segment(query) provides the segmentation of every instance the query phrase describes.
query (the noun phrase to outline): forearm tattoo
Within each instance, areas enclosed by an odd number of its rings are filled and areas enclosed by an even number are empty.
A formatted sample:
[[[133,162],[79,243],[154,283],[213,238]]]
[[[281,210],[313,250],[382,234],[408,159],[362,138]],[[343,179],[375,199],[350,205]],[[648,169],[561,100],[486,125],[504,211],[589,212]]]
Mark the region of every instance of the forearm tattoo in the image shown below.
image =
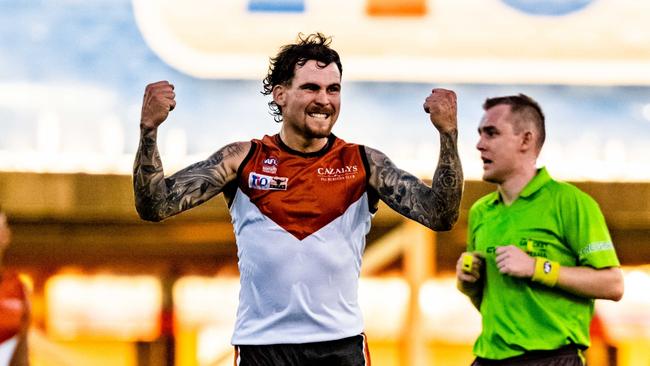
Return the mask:
[[[461,164],[457,148],[457,131],[441,134],[440,155],[438,165],[433,177],[432,187],[428,186],[415,176],[398,168],[383,153],[367,148],[367,154],[374,173],[371,179],[371,183],[377,191],[380,197],[387,205],[406,217],[413,219],[432,229],[440,231],[450,229],[458,218],[463,185],[463,176]]]
[[[165,179],[163,167],[156,143],[156,130],[142,131],[140,143],[135,159],[133,171],[133,179],[136,208],[141,218],[151,221],[158,221],[203,203],[215,195],[219,193],[236,172],[229,171],[224,163],[224,159],[234,155],[245,153],[241,144],[236,143],[225,146],[207,159],[189,166]]]

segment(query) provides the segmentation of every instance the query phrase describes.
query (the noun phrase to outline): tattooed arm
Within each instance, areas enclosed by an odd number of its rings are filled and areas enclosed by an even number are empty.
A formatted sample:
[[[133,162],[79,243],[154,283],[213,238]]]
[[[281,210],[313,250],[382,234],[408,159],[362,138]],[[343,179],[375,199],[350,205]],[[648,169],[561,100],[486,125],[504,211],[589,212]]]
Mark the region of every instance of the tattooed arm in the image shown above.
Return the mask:
[[[144,96],[140,126],[141,130],[140,144],[135,159],[133,171],[133,179],[136,208],[141,218],[150,221],[159,221],[200,204],[221,192],[225,185],[235,179],[238,168],[250,148],[250,142],[233,143],[224,147],[205,160],[194,164],[166,178],[156,142],[158,126],[163,123],[176,104],[174,98],[174,86],[165,81],[161,81],[147,86]]]
[[[366,153],[370,167],[370,184],[377,192],[380,198],[390,207],[401,214],[430,228],[439,231],[450,230],[458,218],[463,185],[463,174],[457,148],[456,105],[456,97],[452,91],[441,89],[434,89],[432,93],[426,100],[424,107],[426,112],[430,114],[431,121],[440,133],[440,156],[431,187],[427,185],[411,174],[396,167],[388,157],[377,150],[366,148]]]
[[[156,130],[143,130],[139,148],[135,160],[133,178],[136,208],[141,218],[150,221],[158,221],[179,213],[202,203],[221,192],[225,185],[236,178],[237,169],[250,148],[250,142],[241,142],[228,145],[219,150],[207,159],[191,165],[169,177],[165,178],[162,164],[156,145]]]
[[[439,231],[450,230],[458,217],[463,181],[462,171],[456,147],[456,132],[447,134],[441,134],[441,149],[439,162],[430,187],[413,175],[396,167],[388,157],[379,151],[366,147],[366,153],[370,166],[371,173],[370,184],[378,193],[379,197],[390,207],[401,214],[430,228]]]

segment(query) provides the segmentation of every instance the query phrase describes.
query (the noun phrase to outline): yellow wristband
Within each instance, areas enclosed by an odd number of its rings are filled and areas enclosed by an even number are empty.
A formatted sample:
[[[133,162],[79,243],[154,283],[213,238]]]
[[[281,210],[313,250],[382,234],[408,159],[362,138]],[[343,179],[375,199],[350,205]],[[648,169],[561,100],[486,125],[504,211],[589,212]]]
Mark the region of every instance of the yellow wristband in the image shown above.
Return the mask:
[[[473,264],[473,260],[474,256],[472,254],[468,253],[464,253],[462,256],[462,271],[465,273],[470,273],[472,272]]]
[[[559,277],[560,263],[546,259],[540,257],[536,257],[535,270],[533,275],[532,280],[550,287],[555,287]]]
[[[534,250],[534,241],[533,243],[532,239],[528,239],[527,242],[527,253],[529,254],[533,252]]]

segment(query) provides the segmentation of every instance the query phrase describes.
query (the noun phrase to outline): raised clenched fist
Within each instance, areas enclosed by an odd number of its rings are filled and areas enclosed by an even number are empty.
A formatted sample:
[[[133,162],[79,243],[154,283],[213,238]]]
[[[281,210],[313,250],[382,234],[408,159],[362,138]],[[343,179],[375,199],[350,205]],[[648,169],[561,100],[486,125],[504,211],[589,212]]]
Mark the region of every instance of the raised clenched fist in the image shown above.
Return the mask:
[[[172,111],[176,105],[174,89],[173,85],[166,81],[160,81],[158,82],[147,85],[143,100],[141,115],[140,127],[149,128],[157,128],[161,123],[165,121],[170,111]]]
[[[455,130],[457,127],[457,100],[455,92],[445,89],[439,88],[435,88],[427,98],[426,98],[423,106],[426,113],[428,113],[433,124],[440,132],[449,132]]]

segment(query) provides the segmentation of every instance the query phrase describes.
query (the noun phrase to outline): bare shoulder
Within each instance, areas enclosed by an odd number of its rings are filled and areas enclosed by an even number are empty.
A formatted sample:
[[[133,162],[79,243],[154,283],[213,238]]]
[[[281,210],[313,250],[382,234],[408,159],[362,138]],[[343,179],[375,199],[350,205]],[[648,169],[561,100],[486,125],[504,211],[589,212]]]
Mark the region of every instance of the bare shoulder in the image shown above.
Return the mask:
[[[228,144],[213,154],[211,158],[215,159],[216,161],[223,162],[227,167],[236,172],[239,167],[249,152],[251,148],[251,141],[241,141]]]
[[[378,150],[370,147],[366,145],[364,148],[366,152],[366,156],[370,159],[371,158],[376,158],[380,156],[384,156],[385,158],[385,154]]]
[[[379,150],[365,146],[366,157],[370,168],[370,183],[375,189],[379,189],[383,185],[388,183],[387,180],[392,181],[406,173],[402,170],[398,169],[388,156]]]
[[[365,151],[367,160],[369,164],[371,171],[375,171],[379,168],[389,165],[395,166],[394,165],[387,155],[377,149],[366,146],[363,147]]]
[[[398,168],[388,156],[377,149],[365,147],[366,155],[370,170],[369,185],[376,190],[380,198],[395,210],[403,214],[409,210],[410,203],[406,203],[404,200],[408,194],[404,194],[415,189],[427,188],[422,181],[408,172]]]

